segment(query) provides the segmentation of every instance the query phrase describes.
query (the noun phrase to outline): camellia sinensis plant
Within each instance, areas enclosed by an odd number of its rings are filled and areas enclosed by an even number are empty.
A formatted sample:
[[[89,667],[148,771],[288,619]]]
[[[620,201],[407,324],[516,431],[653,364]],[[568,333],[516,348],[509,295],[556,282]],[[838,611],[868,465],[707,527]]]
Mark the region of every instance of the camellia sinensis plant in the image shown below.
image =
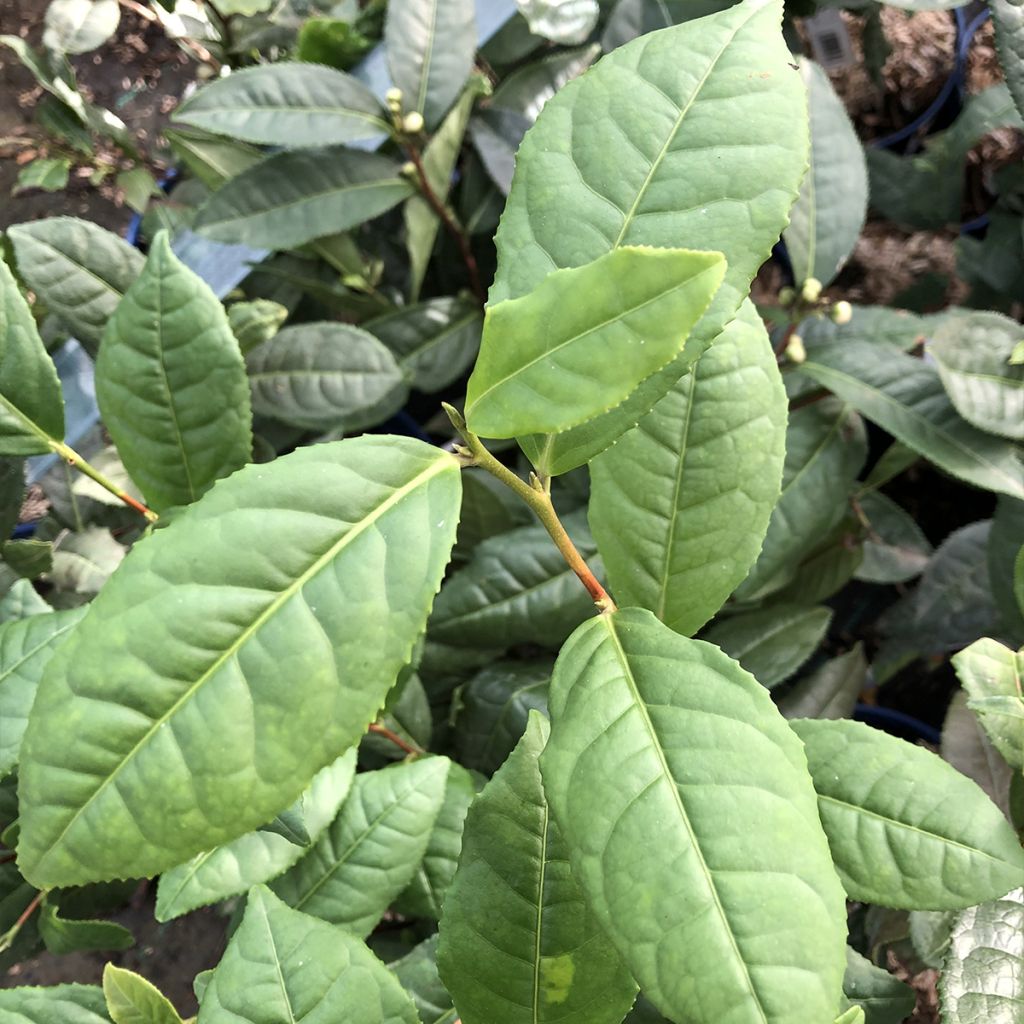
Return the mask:
[[[219,965],[197,978],[198,1024],[346,1021],[352,1024],[611,1024],[666,1020],[682,1024],[888,1024],[909,1013],[908,989],[849,947],[848,903],[911,912],[919,943],[944,963],[944,1006],[951,1022],[980,1020],[971,999],[992,996],[990,1021],[1012,1020],[1014,935],[1020,935],[1024,855],[1013,825],[979,786],[930,751],[830,713],[816,686],[780,712],[768,689],[795,671],[762,652],[756,677],[743,666],[762,594],[784,592],[798,575],[792,544],[781,557],[797,477],[815,460],[787,435],[788,394],[766,329],[747,294],[753,276],[785,229],[809,164],[806,75],[783,41],[777,0],[746,0],[735,7],[625,43],[551,98],[522,142],[500,228],[480,350],[446,446],[389,434],[323,436],[331,392],[299,383],[325,372],[314,356],[340,330],[357,358],[367,332],[331,321],[273,333],[258,302],[225,309],[157,234],[145,260],[108,242],[106,272],[73,297],[57,282],[73,262],[51,229],[26,225],[10,232],[19,271],[52,312],[90,328],[99,408],[116,451],[94,466],[65,444],[61,387],[17,280],[0,264],[0,451],[13,481],[22,457],[55,453],[84,479],[56,495],[77,544],[35,552],[69,583],[55,611],[24,581],[11,587],[0,610],[0,766],[17,820],[4,832],[4,948],[119,948],[131,940],[120,926],[75,914],[83,892],[158,875],[158,919],[231,900],[236,924]],[[0,990],[0,1019],[32,1024],[179,1021],[171,1004],[138,975],[108,964],[103,985]],[[796,347],[794,326],[820,298],[804,285],[784,340],[796,394],[834,384],[835,394],[792,413],[814,453],[839,441],[850,485],[863,465],[863,430],[834,343]],[[985,639],[958,656],[965,689],[996,750],[1020,773],[1019,654]],[[293,102],[303,64],[251,69],[205,87],[190,103],[191,117],[244,102],[250,132]],[[286,423],[320,433],[307,445],[270,444],[266,412],[285,393]],[[126,508],[102,506],[132,550],[82,524],[80,502],[114,498]],[[826,686],[836,698],[861,656],[858,650],[827,664]],[[1024,492],[1019,470],[989,460],[983,469],[1014,499]],[[805,220],[794,219],[789,244],[804,237],[804,278],[820,272]],[[328,114],[323,124],[389,124],[374,112]],[[420,941],[398,960],[381,937],[398,929]],[[424,126],[415,109],[392,122],[398,141]],[[694,638],[730,599],[737,613]],[[590,500],[579,497],[579,469],[590,467]],[[520,474],[508,453],[517,443],[530,466]],[[409,197],[408,178],[396,178],[389,199]],[[812,649],[828,624],[814,617]]]

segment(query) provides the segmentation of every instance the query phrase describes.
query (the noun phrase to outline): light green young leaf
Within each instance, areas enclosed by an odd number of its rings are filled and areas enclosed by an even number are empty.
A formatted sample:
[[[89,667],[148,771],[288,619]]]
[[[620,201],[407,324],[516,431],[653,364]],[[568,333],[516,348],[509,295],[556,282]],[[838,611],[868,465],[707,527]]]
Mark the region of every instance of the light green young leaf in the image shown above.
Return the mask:
[[[490,306],[486,312],[480,354],[467,387],[466,418],[470,430],[485,437],[505,438],[531,432],[558,433],[620,404],[641,381],[653,374],[679,353],[722,282],[726,267],[720,254],[629,246],[617,248],[585,266],[553,272],[529,295]]]
[[[18,269],[28,284],[95,358],[105,326],[124,294],[142,271],[144,259],[139,251],[111,232],[89,222],[70,217],[55,217],[10,227],[8,231],[18,262]]]
[[[766,330],[749,301],[700,360],[634,429],[591,463],[592,493],[588,516],[618,602],[648,608],[677,632],[691,635],[713,615],[756,561],[772,510],[778,498],[785,451],[787,401]]]
[[[858,642],[850,651],[831,659],[805,678],[801,679],[777,699],[780,710],[786,718],[814,718],[833,719],[846,718],[852,714],[858,697],[867,682],[868,663],[864,655],[862,645]]]
[[[456,381],[472,363],[479,349],[482,323],[482,315],[477,305],[468,299],[457,297],[441,297],[406,306],[365,323],[364,328],[384,343],[394,354],[399,366],[410,378],[415,389],[429,393],[440,391]]]
[[[267,299],[256,299],[252,301],[236,302],[226,308],[229,324],[243,355],[275,336],[290,314],[287,307]]]
[[[67,187],[72,162],[67,158],[46,158],[36,157],[19,171],[15,186],[12,190],[12,195],[18,195],[23,192],[35,189],[50,192],[58,192]]]
[[[64,408],[60,385],[55,368],[40,338],[30,309],[8,267],[0,257],[0,456],[41,454],[50,451],[50,439],[62,440],[64,433]]]
[[[271,885],[274,892],[290,906],[338,925],[362,938],[371,932],[394,899],[407,887],[423,858],[445,797],[445,786],[450,762],[444,757],[429,757],[359,774],[337,817],[309,852]]]
[[[488,301],[492,304],[530,294],[552,270],[583,266],[623,244],[701,249],[713,245],[727,260],[726,280],[682,353],[613,411],[554,438],[520,438],[523,449],[542,473],[561,473],[582,465],[631,427],[660,399],[734,316],[757,269],[780,236],[807,163],[806,94],[780,32],[781,3],[746,0],[719,14],[641,37],[607,55],[592,70],[564,87],[546,106],[518,151],[513,185],[497,236],[498,270]]]
[[[298,861],[307,851],[278,834],[258,829],[162,873],[158,886],[155,914],[158,921],[165,922],[194,909],[244,892],[254,885],[267,882],[281,874]],[[315,842],[335,817],[348,793],[354,776],[356,757],[354,748],[316,774],[303,796],[304,821],[311,842]]]
[[[1016,652],[992,639],[982,638],[952,657],[952,662],[962,685],[968,696],[968,705],[976,714],[992,742],[1009,764],[1019,770],[1024,769],[1024,693],[1021,688],[1024,677],[1024,651]]]
[[[278,153],[245,170],[224,184],[200,207],[193,226],[197,232],[218,241],[281,250],[297,247],[320,237],[347,230],[376,217],[411,196],[415,192],[409,180],[399,175],[399,165],[380,155],[341,147]]]
[[[0,600],[0,624],[37,615],[50,613],[53,609],[38,593],[30,582],[26,580],[19,580],[14,582],[10,589]]]
[[[167,998],[146,978],[108,962],[103,971],[103,991],[106,998],[108,1013],[115,1024],[181,1024],[181,1019]]]
[[[384,40],[392,81],[402,92],[402,109],[405,113],[416,111],[423,115],[427,128],[431,129],[439,123],[462,89],[473,67],[477,39],[474,0],[392,0],[388,3],[384,29]]]
[[[249,353],[246,362],[255,412],[309,430],[342,429],[353,432],[385,418],[385,407],[400,407],[407,391],[402,373],[390,351],[370,333],[350,324],[319,322],[288,327]]]
[[[849,509],[847,496],[867,456],[867,442],[863,421],[849,407],[837,401],[825,400],[798,410],[789,417],[781,495],[772,513],[760,555],[746,579],[735,591],[740,600],[750,600],[782,588],[793,578],[802,560],[839,525]]]
[[[423,858],[416,870],[409,885],[397,899],[397,909],[408,916],[439,920],[458,863],[463,841],[463,832],[466,816],[477,792],[472,774],[460,765],[452,762],[448,774],[443,802],[431,832]]]
[[[441,919],[437,969],[451,994],[463,1024],[540,1024],[549,1020],[574,1024],[619,1024],[634,1000],[637,988],[611,942],[588,907],[569,866],[569,851],[549,811],[538,762],[549,732],[546,720],[534,711],[518,745],[469,810],[458,869]]]
[[[446,204],[451,186],[453,172],[462,147],[470,115],[477,98],[489,91],[489,82],[480,75],[473,75],[456,104],[429,142],[422,154],[422,164],[425,177],[433,193],[441,203]],[[406,204],[403,210],[406,233],[406,246],[410,260],[410,301],[415,302],[418,298],[440,225],[440,219],[431,204],[421,195],[414,195]],[[441,0],[425,0],[433,6]],[[424,0],[404,0],[405,2],[420,3]],[[447,0],[446,7],[455,1]]]
[[[810,165],[801,185],[800,194],[791,212],[790,223],[783,235],[797,283],[815,277],[825,286],[833,280],[852,252],[864,224],[868,195],[867,170],[862,147],[843,105],[822,67],[806,57],[800,64],[801,75],[807,87],[810,124]]]
[[[297,798],[314,774],[356,742],[379,710],[422,629],[454,541],[460,490],[458,462],[450,455],[417,441],[389,436],[369,436],[297,450],[266,465],[246,466],[136,547],[89,608],[85,620],[47,667],[28,726],[19,777],[23,815],[19,859],[25,877],[43,887],[158,873],[256,828]],[[159,780],[161,800],[152,800],[153,780]]]
[[[846,344],[820,347],[799,369],[855,407],[859,412],[947,472],[980,488],[1024,498],[1024,466],[1013,444],[980,431],[961,418],[947,396],[937,369],[888,345],[852,341]]]
[[[832,1018],[838,1002],[843,969],[846,916],[842,890],[832,868],[802,750],[763,687],[714,646],[679,636],[645,610],[628,609],[587,621],[561,650],[551,687],[552,734],[541,760],[545,793],[567,844],[573,869],[591,907],[648,998],[668,1017],[694,1024],[798,1024]]]
[[[114,922],[103,920],[80,920],[63,918],[57,905],[52,902],[46,902],[41,909],[38,921],[39,933],[48,952],[59,955],[83,951],[115,951],[128,949],[136,942],[130,930]]]
[[[1020,1007],[1024,999],[1024,890],[1019,888],[994,901],[966,909],[954,924],[949,950],[939,984],[939,998],[943,1021],[947,1024],[1017,1024],[1020,1019]]]
[[[33,615],[0,624],[0,757],[0,777],[7,775],[17,763],[22,738],[35,695],[37,686],[47,662],[85,612],[85,608]]]
[[[538,661],[507,660],[495,662],[481,669],[465,686],[461,692],[460,706],[454,734],[461,764],[490,776],[503,764],[523,733],[531,709],[547,714],[547,697],[553,662],[545,659]]]
[[[417,1024],[416,1009],[392,974],[357,937],[288,907],[263,886],[251,890],[243,919],[209,982],[201,1002],[198,1024],[269,1024],[275,1022],[317,1021],[359,1024]]]
[[[207,285],[172,254],[165,231],[153,240],[143,271],[129,289],[106,326],[96,368],[96,393],[104,422],[127,469],[150,504],[158,510],[195,501],[218,480],[246,464],[251,456],[251,415],[243,361],[222,306]]]
[[[241,70],[207,84],[175,111],[174,120],[250,142],[290,148],[327,146],[386,136],[391,131],[385,113],[373,93],[352,76],[323,65],[295,62],[280,62]]]
[[[116,32],[120,18],[120,10],[117,0],[51,0],[47,8],[44,21],[43,47],[56,53],[83,54],[99,47]]]
[[[982,430],[1019,441],[1024,440],[1024,366],[1012,366],[1009,361],[1015,346],[1021,339],[1024,329],[1019,323],[995,312],[977,311],[945,317],[936,327],[928,345],[928,350],[935,358],[943,385],[957,411],[970,423]]]
[[[111,1020],[107,1013],[103,990],[98,986],[74,984],[64,984],[47,987],[16,987],[0,990],[0,1012],[13,1024],[110,1024]]]
[[[599,0],[515,0],[520,12],[526,19],[531,33],[558,44],[571,45],[583,42],[592,33],[600,14]]]
[[[876,966],[851,948],[847,947],[847,964],[843,982],[843,1007],[858,1006],[865,1012],[865,1024],[901,1024],[914,1008],[916,999],[914,991],[887,971]]]
[[[430,638],[456,646],[504,648],[522,642],[556,649],[594,609],[591,599],[542,526],[528,526],[507,532],[477,545],[469,564],[446,580],[430,620]],[[596,555],[596,547],[582,518],[571,515],[565,525],[582,556],[600,578],[604,569]]]
[[[978,786],[929,751],[857,722],[800,720],[789,723],[804,744],[834,862],[851,899],[902,909],[942,910],[963,908],[1006,892],[1024,878],[1024,854],[1011,826]]]
[[[704,634],[705,640],[718,646],[766,687],[770,689],[793,675],[815,651],[827,632],[833,614],[826,606],[808,607],[792,604],[773,603],[767,607],[730,616],[714,623]]]

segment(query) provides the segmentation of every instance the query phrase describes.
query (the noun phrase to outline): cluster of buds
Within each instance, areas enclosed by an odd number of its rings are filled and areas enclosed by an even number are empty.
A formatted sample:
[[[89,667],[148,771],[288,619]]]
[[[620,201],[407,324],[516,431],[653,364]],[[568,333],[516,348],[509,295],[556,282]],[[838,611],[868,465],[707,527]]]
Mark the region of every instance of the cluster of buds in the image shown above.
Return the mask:
[[[849,323],[852,317],[852,307],[848,301],[840,301],[835,303],[821,302],[823,287],[818,279],[811,277],[804,282],[799,292],[795,288],[785,287],[779,291],[779,303],[788,310],[795,321],[810,315],[827,315],[837,326]],[[789,337],[785,350],[787,356],[793,363],[802,363],[806,357],[806,350],[802,338],[795,331]]]
[[[411,136],[418,135],[424,130],[424,119],[419,112],[413,111],[402,115],[402,103],[403,95],[400,89],[392,87],[385,93],[385,100],[391,115],[393,127],[397,133]]]

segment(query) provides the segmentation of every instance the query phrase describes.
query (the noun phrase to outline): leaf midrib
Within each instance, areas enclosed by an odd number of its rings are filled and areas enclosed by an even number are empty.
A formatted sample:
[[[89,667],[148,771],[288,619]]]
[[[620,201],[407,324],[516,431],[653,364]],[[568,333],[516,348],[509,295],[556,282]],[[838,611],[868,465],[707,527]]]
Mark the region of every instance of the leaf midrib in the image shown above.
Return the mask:
[[[225,650],[173,704],[163,715],[156,719],[134,746],[82,804],[57,836],[36,860],[36,869],[40,868],[85,812],[171,717],[200,690],[203,685],[231,658],[235,656],[248,640],[288,601],[301,591],[304,586],[337,557],[355,539],[418,487],[452,466],[449,457],[437,459],[409,481],[398,488],[370,514],[353,526],[303,573],[284,589],[252,623]]]
[[[668,782],[681,820],[684,824],[729,943],[741,968],[751,998],[763,1023],[770,1024],[767,1015],[753,983],[748,966],[741,952],[715,885],[713,874],[709,868],[676,784],[668,765],[664,751],[632,672],[627,656],[616,632],[613,616],[604,614],[598,618],[606,628],[615,650],[616,657],[622,667],[624,679],[633,697],[651,741],[651,745],[658,758],[664,777]]]

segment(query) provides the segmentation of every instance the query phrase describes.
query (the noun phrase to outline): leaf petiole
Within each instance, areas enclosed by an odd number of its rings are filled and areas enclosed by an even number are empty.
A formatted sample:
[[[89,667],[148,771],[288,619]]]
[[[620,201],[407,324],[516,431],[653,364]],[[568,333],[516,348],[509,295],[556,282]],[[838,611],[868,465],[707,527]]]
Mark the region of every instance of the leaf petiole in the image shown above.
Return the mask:
[[[112,494],[124,503],[142,515],[150,522],[156,522],[159,518],[157,513],[133,497],[98,471],[80,455],[68,445],[49,436],[48,441],[50,448],[64,460],[70,466],[74,467]]]

